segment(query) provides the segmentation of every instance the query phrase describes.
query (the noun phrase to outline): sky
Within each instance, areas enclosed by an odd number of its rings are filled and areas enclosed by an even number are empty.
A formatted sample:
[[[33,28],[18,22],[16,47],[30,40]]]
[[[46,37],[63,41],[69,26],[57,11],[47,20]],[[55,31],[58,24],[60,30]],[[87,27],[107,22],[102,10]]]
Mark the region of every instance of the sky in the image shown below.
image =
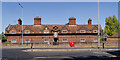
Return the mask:
[[[22,9],[18,4],[18,2],[3,2],[2,5],[2,31],[4,32],[6,27],[10,24],[13,25],[17,24],[18,23],[18,19],[23,17],[23,22],[24,25],[33,25],[34,23],[34,17],[39,16],[41,16],[42,20],[42,24],[64,24],[68,23],[69,16],[70,17],[76,17],[76,23],[79,24],[86,24],[88,23],[88,19],[91,18],[92,20],[92,24],[98,24],[98,3],[96,2],[21,2],[21,4],[22,4],[24,8],[23,9],[23,16],[22,15]],[[100,2],[100,23],[103,29],[104,29],[105,23],[105,18],[111,16],[116,15],[117,19],[118,17],[118,3],[116,2]]]
[[[97,2],[98,0],[1,0],[4,2],[20,2],[18,1],[27,2]],[[99,0],[101,2],[116,2],[120,1],[120,0]]]

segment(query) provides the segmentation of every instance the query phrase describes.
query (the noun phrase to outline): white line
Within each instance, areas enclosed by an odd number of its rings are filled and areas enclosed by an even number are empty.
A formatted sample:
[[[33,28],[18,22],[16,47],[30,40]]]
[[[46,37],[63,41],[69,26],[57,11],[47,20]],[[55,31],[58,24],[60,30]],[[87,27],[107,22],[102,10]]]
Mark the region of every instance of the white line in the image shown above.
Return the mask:
[[[69,57],[33,57],[36,58],[71,58]]]

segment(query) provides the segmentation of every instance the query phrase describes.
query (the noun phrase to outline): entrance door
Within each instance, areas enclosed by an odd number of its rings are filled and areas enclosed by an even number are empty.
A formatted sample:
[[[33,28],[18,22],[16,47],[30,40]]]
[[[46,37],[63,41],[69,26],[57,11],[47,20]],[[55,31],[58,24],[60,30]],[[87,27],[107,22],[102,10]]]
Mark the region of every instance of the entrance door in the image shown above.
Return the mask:
[[[53,46],[54,45],[58,45],[58,38],[54,38]]]
[[[54,42],[57,42],[58,38],[54,38]]]

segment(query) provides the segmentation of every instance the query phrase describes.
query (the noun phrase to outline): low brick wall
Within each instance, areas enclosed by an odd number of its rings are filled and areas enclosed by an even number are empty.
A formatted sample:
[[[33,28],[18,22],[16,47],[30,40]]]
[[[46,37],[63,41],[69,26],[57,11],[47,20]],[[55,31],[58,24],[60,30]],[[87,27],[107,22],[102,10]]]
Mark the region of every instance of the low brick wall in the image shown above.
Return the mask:
[[[111,37],[107,38],[106,44],[120,44],[120,38],[109,38]]]
[[[98,46],[98,43],[96,42],[81,42],[83,43],[79,42],[75,42],[75,46]],[[39,43],[40,42],[36,43],[33,43],[34,46],[46,46],[53,45],[53,43],[49,43],[45,42],[47,43],[43,42]],[[23,44],[20,43],[2,43],[3,46],[19,46]],[[56,45],[63,46],[69,46],[69,42],[65,42],[63,43],[64,42],[60,42]],[[106,42],[105,41],[105,46],[117,46],[119,44],[110,44]],[[23,45],[27,46],[31,44],[29,43],[24,43]],[[101,41],[100,45],[102,46],[103,43]]]

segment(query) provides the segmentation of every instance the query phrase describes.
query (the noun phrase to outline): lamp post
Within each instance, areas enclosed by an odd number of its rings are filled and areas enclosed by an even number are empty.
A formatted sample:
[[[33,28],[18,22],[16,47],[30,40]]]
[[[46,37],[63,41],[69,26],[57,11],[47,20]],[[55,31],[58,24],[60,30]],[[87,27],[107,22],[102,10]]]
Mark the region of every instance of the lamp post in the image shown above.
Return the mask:
[[[22,41],[22,46],[23,44],[23,20],[22,23],[22,35],[21,33],[22,37],[21,35]],[[23,19],[23,7],[19,2],[19,5],[22,9],[22,21]]]
[[[100,47],[100,26],[99,21],[100,23],[99,18],[99,0],[98,1],[98,50]]]

